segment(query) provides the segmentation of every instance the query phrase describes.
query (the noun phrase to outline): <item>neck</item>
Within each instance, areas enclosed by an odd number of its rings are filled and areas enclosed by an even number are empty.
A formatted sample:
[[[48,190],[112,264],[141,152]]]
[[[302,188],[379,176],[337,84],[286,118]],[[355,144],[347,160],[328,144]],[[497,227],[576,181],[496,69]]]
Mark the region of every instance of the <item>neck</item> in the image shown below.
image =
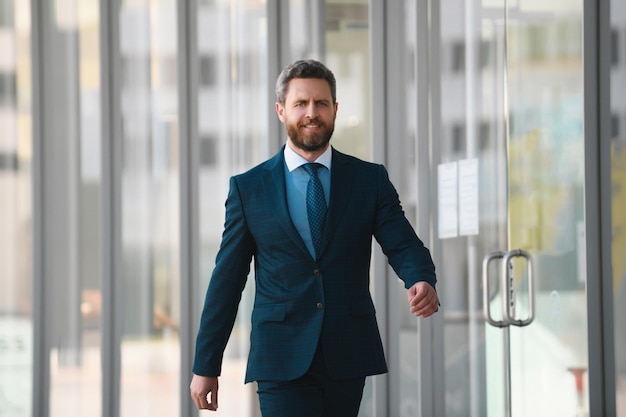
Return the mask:
[[[309,162],[314,162],[321,155],[327,150],[330,145],[329,142],[324,148],[314,151],[308,151],[297,147],[292,143],[290,139],[288,139],[287,144],[293,151]]]

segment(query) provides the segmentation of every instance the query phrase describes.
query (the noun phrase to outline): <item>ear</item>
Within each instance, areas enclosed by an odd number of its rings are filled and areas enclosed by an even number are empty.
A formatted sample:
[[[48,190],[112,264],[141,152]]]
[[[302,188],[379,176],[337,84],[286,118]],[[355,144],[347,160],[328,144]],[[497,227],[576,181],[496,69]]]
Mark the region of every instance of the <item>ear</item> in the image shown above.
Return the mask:
[[[279,118],[282,123],[285,123],[284,116],[285,109],[283,105],[281,103],[277,102],[275,104],[276,111]]]

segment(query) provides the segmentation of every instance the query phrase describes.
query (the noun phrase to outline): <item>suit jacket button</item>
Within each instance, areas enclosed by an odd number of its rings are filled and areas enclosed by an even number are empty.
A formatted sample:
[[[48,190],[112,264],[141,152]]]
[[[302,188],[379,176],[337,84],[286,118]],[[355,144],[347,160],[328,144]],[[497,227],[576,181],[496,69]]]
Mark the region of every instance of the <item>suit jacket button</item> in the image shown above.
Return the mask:
[[[323,309],[324,306],[323,303],[319,302],[316,305],[317,309]]]
[[[320,275],[320,271],[317,269],[316,268],[313,272],[314,276],[319,277]]]

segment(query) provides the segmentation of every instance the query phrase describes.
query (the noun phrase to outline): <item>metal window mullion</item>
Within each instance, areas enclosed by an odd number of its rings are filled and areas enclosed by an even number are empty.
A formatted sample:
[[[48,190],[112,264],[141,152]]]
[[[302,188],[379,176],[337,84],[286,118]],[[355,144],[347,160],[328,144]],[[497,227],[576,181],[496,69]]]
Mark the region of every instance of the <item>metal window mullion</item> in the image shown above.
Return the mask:
[[[120,0],[100,0],[100,57],[101,73],[102,182],[102,322],[101,362],[102,366],[102,415],[108,417],[116,417],[120,415],[120,401],[122,308],[117,308],[116,302],[121,302],[122,281],[121,195],[122,147],[121,104],[121,62],[119,36]]]
[[[382,103],[384,108],[374,110],[385,115],[384,135],[385,157],[384,161],[395,187],[405,194],[411,181],[408,178],[410,160],[406,156],[411,146],[407,132],[406,92],[407,68],[406,62],[405,1],[385,2],[384,18],[383,22],[385,51],[384,68],[385,87],[383,100],[373,100],[373,103]],[[391,353],[388,359],[389,375],[387,382],[387,415],[400,416],[403,402],[401,374],[407,371],[402,369],[403,355],[409,354],[410,350],[403,351],[401,341],[402,318],[406,313],[403,306],[398,307],[399,290],[395,273],[385,260],[381,260],[386,267],[384,282],[386,286],[387,319],[386,321],[387,351]],[[417,334],[417,318],[413,331]],[[376,142],[381,137],[375,136],[371,139]],[[420,375],[413,375],[417,380]],[[416,357],[420,353],[415,352]]]
[[[309,11],[309,23],[310,27],[309,40],[310,38],[309,50],[310,58],[326,61],[326,44],[325,40],[326,36],[326,0],[307,0],[307,8]]]
[[[432,58],[429,51],[431,37],[429,23],[429,5],[427,0],[417,0],[415,10],[416,39],[414,39],[416,47],[414,60],[415,78],[416,114],[414,115],[417,121],[415,153],[417,180],[416,196],[431,194],[430,137],[431,120],[430,115],[430,63]],[[430,320],[418,320],[417,326],[418,336],[418,381],[417,394],[419,407],[418,416],[432,416],[437,393],[443,395],[443,391],[436,391],[430,382],[435,372],[433,357],[435,351],[432,340],[436,315]],[[431,233],[431,204],[429,198],[420,198],[417,202],[416,224],[418,235],[425,237],[429,237]]]
[[[370,73],[371,81],[370,100],[372,104],[370,109],[371,137],[370,143],[371,161],[382,163],[387,160],[386,147],[386,114],[385,110],[386,98],[386,69],[385,62],[387,58],[386,54],[385,33],[385,2],[374,1],[369,3],[369,13]],[[389,318],[388,295],[387,264],[386,259],[379,247],[376,245],[373,252],[373,268],[372,275],[377,278],[373,280],[373,297],[376,305],[379,328],[385,350],[389,352]],[[389,378],[387,374],[371,377],[373,406],[372,413],[373,417],[384,417],[388,415],[389,389]]]
[[[199,325],[199,312],[201,307],[198,298],[193,295],[203,293],[200,287],[199,256],[199,158],[198,113],[197,96],[194,92],[199,90],[197,34],[197,2],[178,2],[177,6],[178,32],[177,36],[178,48],[178,99],[179,133],[180,229],[180,276],[181,294],[180,329],[179,333],[181,350],[180,355],[180,416],[190,417],[198,414],[189,398],[189,383],[191,379],[194,354],[195,331]]]
[[[598,94],[599,104],[596,110],[599,118],[599,158],[600,174],[599,182],[600,196],[601,242],[600,240],[602,275],[602,294],[600,304],[602,309],[603,343],[603,350],[602,354],[603,362],[604,390],[601,394],[604,402],[604,415],[615,415],[617,410],[616,399],[616,389],[614,325],[614,306],[612,256],[613,237],[612,222],[612,183],[611,146],[612,134],[610,124],[611,67],[610,54],[611,2],[598,0],[598,36],[596,48],[599,54]],[[591,346],[593,339],[589,338]],[[596,415],[592,411],[589,415]]]
[[[583,4],[584,96],[585,197],[586,271],[587,304],[588,360],[589,416],[616,416],[616,398],[614,344],[613,291],[611,260],[612,231],[611,226],[611,167],[610,144],[611,139],[610,124],[610,35],[610,8],[609,1],[593,0],[585,0]]]
[[[32,168],[33,194],[33,292],[33,310],[32,314],[33,328],[33,362],[32,385],[32,415],[45,417],[49,415],[50,372],[48,349],[49,342],[46,336],[45,314],[46,308],[46,291],[44,275],[45,252],[44,247],[44,195],[45,189],[43,185],[44,177],[43,132],[44,108],[43,104],[44,94],[44,78],[43,63],[44,49],[43,45],[45,33],[45,15],[41,0],[31,0],[31,22],[32,98],[33,159]]]
[[[437,183],[437,166],[439,162],[441,153],[440,147],[441,139],[441,68],[440,64],[441,28],[441,6],[438,0],[419,0],[418,14],[422,13],[427,17],[421,24],[427,26],[427,49],[424,54],[428,57],[426,80],[419,81],[427,83],[426,94],[420,93],[427,96],[427,103],[422,103],[421,111],[427,112],[428,125],[424,127],[424,134],[429,146],[423,152],[427,154],[428,164],[419,169],[419,176],[429,172],[428,185],[420,184],[429,194],[420,191],[420,195],[427,195],[432,203],[438,201],[438,189],[432,185]],[[446,416],[445,403],[446,388],[445,384],[444,311],[437,313],[427,322],[420,322],[418,329],[420,333],[420,363],[422,375],[422,385],[429,385],[426,391],[421,392],[423,399],[428,401],[420,411],[422,416]],[[435,228],[438,223],[438,210],[432,210],[433,206],[426,202],[429,212],[420,216],[424,229],[429,228],[429,242],[436,265],[442,253],[441,240],[436,237]],[[426,165],[426,159],[421,162]]]

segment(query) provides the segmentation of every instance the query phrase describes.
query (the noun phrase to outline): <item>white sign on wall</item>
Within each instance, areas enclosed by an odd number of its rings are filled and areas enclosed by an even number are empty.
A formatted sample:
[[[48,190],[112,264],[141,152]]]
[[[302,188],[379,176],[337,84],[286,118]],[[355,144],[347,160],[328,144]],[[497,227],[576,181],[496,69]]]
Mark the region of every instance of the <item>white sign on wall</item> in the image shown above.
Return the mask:
[[[474,158],[459,161],[459,225],[460,235],[477,235],[479,231],[478,200],[478,159]]]
[[[478,159],[473,158],[464,160],[440,164],[438,168],[438,233],[440,239],[449,238],[460,236],[477,235],[479,231],[478,166]]]
[[[458,193],[458,166],[457,162],[451,162],[438,165],[438,201],[439,205],[438,220],[438,230],[439,238],[448,238],[458,236],[458,203],[457,199]]]

